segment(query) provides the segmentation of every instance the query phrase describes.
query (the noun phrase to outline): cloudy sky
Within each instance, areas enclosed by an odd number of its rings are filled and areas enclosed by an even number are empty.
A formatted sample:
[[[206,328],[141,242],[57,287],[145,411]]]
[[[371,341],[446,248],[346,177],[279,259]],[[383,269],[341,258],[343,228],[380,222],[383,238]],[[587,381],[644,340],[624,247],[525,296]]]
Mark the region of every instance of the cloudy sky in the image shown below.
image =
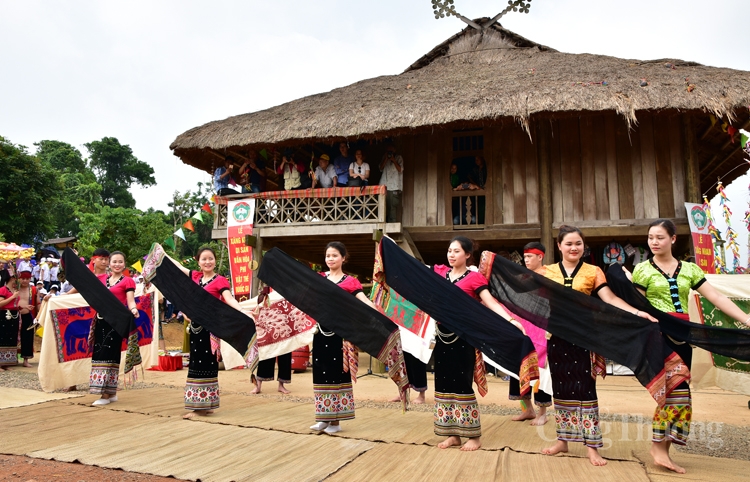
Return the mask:
[[[46,138],[69,142],[86,154],[84,143],[110,135],[131,146],[136,156],[154,167],[158,186],[147,190],[134,189],[138,207],[164,209],[175,190],[185,191],[210,176],[183,164],[167,148],[176,136],[188,129],[210,121],[262,109],[380,75],[400,73],[416,59],[466,25],[454,17],[435,20],[430,0],[206,1],[179,0],[69,1],[0,0],[0,44],[2,52],[0,135],[33,151],[33,143]],[[633,59],[674,58],[750,71],[750,51],[747,47],[747,6],[744,0],[633,0],[629,1],[533,0],[529,14],[509,13],[500,23],[527,38],[565,52],[604,54]],[[507,6],[507,0],[454,0],[457,11],[470,18],[494,15]],[[746,176],[733,184],[731,197],[740,220],[748,204]]]

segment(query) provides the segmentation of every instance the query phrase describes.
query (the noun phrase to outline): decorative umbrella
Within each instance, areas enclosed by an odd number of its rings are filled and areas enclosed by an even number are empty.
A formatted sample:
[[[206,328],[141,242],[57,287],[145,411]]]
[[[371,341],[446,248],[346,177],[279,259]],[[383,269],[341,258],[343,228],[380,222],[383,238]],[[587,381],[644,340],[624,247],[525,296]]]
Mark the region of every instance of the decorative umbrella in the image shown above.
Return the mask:
[[[26,248],[26,247],[19,246],[14,243],[8,243],[0,242],[0,260],[5,261],[12,261],[21,258],[28,259],[34,255],[35,250],[31,247]]]

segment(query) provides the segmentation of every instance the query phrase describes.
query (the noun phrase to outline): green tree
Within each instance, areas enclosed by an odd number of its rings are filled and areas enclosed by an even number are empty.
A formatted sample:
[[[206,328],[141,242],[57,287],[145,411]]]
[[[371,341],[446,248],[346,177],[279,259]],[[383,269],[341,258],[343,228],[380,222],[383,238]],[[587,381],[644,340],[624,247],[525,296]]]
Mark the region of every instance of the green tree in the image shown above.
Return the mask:
[[[92,170],[88,167],[79,150],[65,142],[45,140],[35,144],[37,148],[36,156],[42,161],[50,165],[58,174],[62,190],[59,201],[50,207],[56,225],[51,234],[54,237],[76,236],[80,226],[80,216],[85,213],[95,213],[102,204],[101,194],[102,188]]]
[[[135,202],[129,190],[134,183],[146,187],[155,185],[154,170],[150,165],[137,159],[128,145],[122,145],[116,138],[105,137],[100,141],[94,141],[85,145],[90,154],[89,165],[96,175],[96,179],[102,187],[101,195],[104,204],[111,207],[135,208]]]
[[[182,259],[194,256],[198,248],[212,241],[213,216],[200,209],[207,202],[213,191],[211,185],[207,183],[198,182],[195,190],[182,193],[175,191],[173,195],[173,200],[168,205],[172,210],[171,214],[174,231],[182,227],[187,220],[192,219],[195,233],[183,228],[186,240],[176,240],[176,253]],[[202,221],[197,220],[191,217],[197,212],[201,212]]]
[[[90,257],[96,248],[101,247],[113,251],[122,251],[126,256],[129,265],[134,263],[148,253],[152,244],[156,241],[160,243],[173,232],[167,215],[162,212],[151,209],[145,212],[135,209],[118,207],[102,206],[97,212],[83,214],[81,218],[77,244],[81,256]]]
[[[0,135],[0,208],[0,230],[8,240],[19,244],[23,243],[36,244],[46,239],[54,229],[55,221],[51,208],[59,199],[61,188],[59,179],[50,165],[29,154],[26,147],[13,144]]]

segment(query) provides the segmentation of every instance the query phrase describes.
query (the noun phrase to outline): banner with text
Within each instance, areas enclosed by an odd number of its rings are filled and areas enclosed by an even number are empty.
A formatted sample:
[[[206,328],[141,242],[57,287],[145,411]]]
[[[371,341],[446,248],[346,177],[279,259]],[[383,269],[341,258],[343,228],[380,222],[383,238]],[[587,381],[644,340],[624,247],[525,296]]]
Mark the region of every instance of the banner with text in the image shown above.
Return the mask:
[[[702,205],[690,203],[685,203],[688,219],[691,231],[695,254],[695,263],[706,273],[711,274],[715,274],[713,240],[708,228],[708,217]]]
[[[245,245],[245,236],[253,234],[253,227],[255,204],[255,199],[249,200],[227,201],[227,230],[231,280],[234,296],[241,301],[250,298],[252,282],[252,270],[253,258],[252,247]]]

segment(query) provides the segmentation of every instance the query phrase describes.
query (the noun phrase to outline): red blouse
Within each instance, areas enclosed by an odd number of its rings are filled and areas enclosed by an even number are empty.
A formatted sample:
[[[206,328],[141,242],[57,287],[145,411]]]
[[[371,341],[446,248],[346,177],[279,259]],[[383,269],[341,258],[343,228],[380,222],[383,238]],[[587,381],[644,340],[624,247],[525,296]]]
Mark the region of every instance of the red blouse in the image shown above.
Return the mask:
[[[203,287],[206,291],[219,300],[224,301],[221,294],[226,290],[230,290],[230,286],[228,280],[224,277],[218,274]],[[190,271],[190,275],[192,280],[199,285],[203,277],[203,273],[200,271]]]
[[[113,286],[109,287],[109,289],[123,305],[128,306],[127,299],[127,292],[134,292],[136,287],[133,279],[123,275],[117,283]],[[106,287],[109,275],[107,274],[96,275],[97,277]]]
[[[1,309],[5,310],[17,310],[19,306],[20,301],[20,297],[18,297],[6,305]],[[0,298],[7,299],[14,295],[8,288],[7,286],[3,286],[0,290]]]
[[[467,294],[478,300],[480,294],[483,290],[488,289],[487,279],[478,272],[467,270],[467,273],[463,275],[453,282],[457,286],[463,290]],[[453,269],[449,266],[443,265],[434,265],[433,268],[434,272],[447,279],[447,274]]]
[[[363,288],[361,284],[357,279],[353,277],[348,275],[344,275],[344,277],[335,284],[351,294],[356,296],[359,292],[363,292]],[[328,273],[322,272],[321,271],[320,275],[328,278]]]

